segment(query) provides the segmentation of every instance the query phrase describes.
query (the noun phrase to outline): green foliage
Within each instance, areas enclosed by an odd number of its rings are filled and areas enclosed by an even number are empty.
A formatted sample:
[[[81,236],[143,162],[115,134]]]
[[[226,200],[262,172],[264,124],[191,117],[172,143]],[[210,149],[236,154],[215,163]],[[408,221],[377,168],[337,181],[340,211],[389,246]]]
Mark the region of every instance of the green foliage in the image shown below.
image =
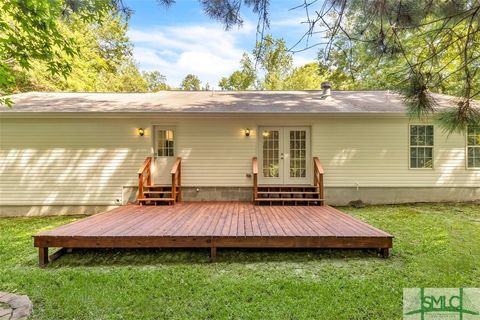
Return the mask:
[[[328,74],[320,74],[319,63],[310,63],[304,65],[300,67],[294,68],[292,72],[286,78],[282,86],[282,90],[315,90],[320,89],[322,81],[329,81]]]
[[[241,60],[241,69],[233,72],[229,77],[225,77],[220,80],[219,85],[223,90],[247,90],[251,89],[268,90],[312,90],[319,89],[323,81],[331,81],[335,85],[339,85],[345,83],[346,75],[340,71],[330,71],[327,65],[319,63],[310,63],[296,68],[292,68],[293,55],[287,49],[283,39],[274,39],[270,36],[265,36],[265,46],[258,42],[253,52],[257,59],[258,66],[257,70],[246,52],[244,53]]]
[[[166,82],[167,81],[166,76],[162,74],[158,71],[154,71],[150,72],[143,72],[142,75],[146,82],[147,82],[148,90],[150,92],[155,92],[165,90],[169,90],[169,87]]]
[[[329,61],[331,70],[338,70],[349,75],[347,89],[389,89],[396,90],[405,97],[410,115],[414,117],[430,116],[436,112],[436,102],[430,95],[431,91],[460,97],[444,115],[434,115],[448,132],[463,131],[466,123],[478,121],[473,100],[480,98],[480,74],[479,70],[480,52],[480,2],[410,1],[384,1],[376,5],[364,0],[348,1],[342,15],[342,31],[333,37],[332,45],[319,53],[320,61]],[[339,17],[338,13],[333,15],[334,19]]]
[[[28,295],[34,304],[33,319],[325,319],[400,319],[402,312],[402,289],[408,287],[480,287],[480,271],[478,264],[480,257],[480,212],[477,204],[421,204],[414,205],[374,206],[361,209],[345,208],[343,210],[395,236],[392,256],[388,259],[379,258],[374,251],[342,250],[241,250],[219,249],[217,262],[209,264],[207,249],[188,250],[83,250],[64,255],[43,270],[37,267],[37,252],[32,243],[31,235],[78,219],[78,217],[42,217],[0,218],[0,291],[9,291]]]
[[[252,89],[255,83],[257,77],[255,68],[250,58],[247,53],[243,53],[242,58],[240,61],[241,69],[232,73],[229,77],[224,77],[219,81],[219,87],[223,90],[245,90]]]
[[[197,91],[201,90],[201,82],[197,76],[193,74],[188,74],[183,80],[181,83],[180,88],[181,86],[181,90],[190,91]]]
[[[103,0],[80,1],[74,0],[68,1],[16,0],[4,1],[0,5],[0,91],[9,92],[15,87],[17,79],[17,73],[26,72],[34,68],[34,63],[41,64],[45,72],[54,77],[66,77],[72,70],[71,60],[80,54],[80,49],[75,38],[64,32],[64,24],[69,22],[72,16],[76,17],[80,20],[90,23],[98,22],[118,5],[115,1]]]
[[[434,117],[437,123],[441,124],[444,129],[447,133],[458,132],[462,133],[466,131],[469,126],[474,127],[480,127],[480,109],[465,107],[461,105],[468,102],[460,100],[458,108],[452,108],[448,110],[436,114]]]
[[[132,45],[126,35],[128,25],[126,19],[116,11],[112,9],[93,20],[76,11],[69,12],[67,17],[62,16],[52,17],[57,31],[62,38],[70,39],[75,48],[75,54],[71,54],[62,47],[55,48],[55,55],[49,56],[48,61],[56,65],[63,65],[67,69],[58,69],[59,72],[53,72],[49,64],[45,64],[44,59],[32,55],[28,60],[28,68],[17,63],[13,59],[10,63],[10,82],[0,84],[0,89],[7,93],[30,91],[73,91],[116,92],[146,92],[148,88],[147,80],[143,78],[133,60],[132,51]]]
[[[263,39],[263,43],[257,42],[255,49],[253,50],[253,54],[256,58],[261,70],[264,72],[264,78],[260,82],[260,87],[269,90],[282,90],[284,80],[286,75],[291,72],[293,59],[291,53],[289,53],[284,40],[282,39],[273,39],[272,35],[268,35]]]

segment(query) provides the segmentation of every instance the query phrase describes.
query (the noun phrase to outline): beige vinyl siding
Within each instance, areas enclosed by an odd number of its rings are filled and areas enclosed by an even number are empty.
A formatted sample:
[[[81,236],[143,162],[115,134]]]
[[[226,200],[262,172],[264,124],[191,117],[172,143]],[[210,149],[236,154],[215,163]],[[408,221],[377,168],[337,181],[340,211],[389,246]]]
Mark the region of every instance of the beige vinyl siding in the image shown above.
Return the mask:
[[[251,186],[253,180],[246,175],[251,172],[251,158],[257,154],[258,126],[310,126],[312,130],[312,156],[318,156],[325,169],[325,182],[328,187],[362,187],[479,187],[480,170],[467,170],[465,164],[465,136],[453,133],[448,138],[435,126],[434,169],[409,169],[409,120],[405,117],[376,118],[366,116],[359,118],[310,116],[306,117],[284,117],[272,115],[222,118],[165,117],[104,119],[96,118],[77,118],[73,114],[71,119],[53,118],[26,119],[16,118],[0,118],[0,205],[111,205],[121,198],[123,187],[137,185],[136,172],[146,157],[152,154],[152,125],[175,127],[175,147],[177,154],[183,158],[183,185],[188,186]],[[140,137],[135,130],[140,127],[147,128],[145,136]],[[244,128],[252,129],[250,137],[244,135]]]
[[[251,184],[251,178],[247,178],[246,174],[251,172],[251,158],[256,155],[256,136],[253,132],[249,138],[245,136],[243,130],[248,127],[253,128],[255,123],[244,119],[207,119],[200,121],[196,119],[188,119],[177,122],[177,146],[178,154],[183,160],[182,172],[184,184],[188,186],[247,186]]]
[[[136,175],[139,165],[150,151],[151,145],[148,137],[139,137],[134,130],[139,126],[133,120],[76,119],[0,119],[0,204],[5,205],[88,205],[113,205],[116,199],[121,199],[123,185],[136,185]]]
[[[314,124],[313,137],[313,154],[320,158],[325,169],[325,182],[327,186],[343,187],[347,186],[372,187],[479,187],[480,171],[466,170],[465,161],[465,135],[457,134],[445,135],[438,126],[434,127],[435,142],[434,151],[434,169],[409,169],[409,123],[416,124],[405,118],[386,118],[382,119],[368,118],[362,119],[334,119],[329,121],[324,119],[318,121]]]

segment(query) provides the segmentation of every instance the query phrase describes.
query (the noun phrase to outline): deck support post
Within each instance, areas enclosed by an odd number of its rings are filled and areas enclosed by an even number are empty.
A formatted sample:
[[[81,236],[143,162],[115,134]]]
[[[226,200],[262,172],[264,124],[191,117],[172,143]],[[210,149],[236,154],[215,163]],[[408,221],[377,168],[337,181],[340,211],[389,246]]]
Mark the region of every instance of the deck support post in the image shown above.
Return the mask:
[[[38,248],[39,252],[39,267],[42,268],[46,267],[46,266],[49,262],[48,251],[48,247],[40,247]]]
[[[210,255],[210,262],[214,262],[216,260],[217,252],[217,248],[212,246],[211,248]]]
[[[390,248],[382,248],[381,247],[380,252],[383,258],[389,258],[390,254]]]

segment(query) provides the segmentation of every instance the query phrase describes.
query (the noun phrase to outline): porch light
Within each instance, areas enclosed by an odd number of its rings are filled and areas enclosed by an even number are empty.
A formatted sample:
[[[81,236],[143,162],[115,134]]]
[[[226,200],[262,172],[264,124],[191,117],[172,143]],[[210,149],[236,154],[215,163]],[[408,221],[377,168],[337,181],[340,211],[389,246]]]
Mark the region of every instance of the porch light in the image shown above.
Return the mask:
[[[248,137],[250,136],[250,130],[251,129],[247,128],[245,130],[245,136]]]
[[[139,136],[144,136],[145,132],[144,128],[138,128],[138,132]]]

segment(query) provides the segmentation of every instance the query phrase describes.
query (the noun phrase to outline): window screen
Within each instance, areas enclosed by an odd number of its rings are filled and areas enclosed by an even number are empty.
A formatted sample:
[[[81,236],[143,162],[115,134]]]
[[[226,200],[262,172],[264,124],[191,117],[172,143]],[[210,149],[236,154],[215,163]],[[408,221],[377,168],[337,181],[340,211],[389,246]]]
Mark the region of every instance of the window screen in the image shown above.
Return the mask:
[[[468,127],[467,140],[467,168],[480,168],[480,127]]]
[[[434,136],[434,129],[433,125],[410,125],[410,168],[433,168],[433,158]]]

